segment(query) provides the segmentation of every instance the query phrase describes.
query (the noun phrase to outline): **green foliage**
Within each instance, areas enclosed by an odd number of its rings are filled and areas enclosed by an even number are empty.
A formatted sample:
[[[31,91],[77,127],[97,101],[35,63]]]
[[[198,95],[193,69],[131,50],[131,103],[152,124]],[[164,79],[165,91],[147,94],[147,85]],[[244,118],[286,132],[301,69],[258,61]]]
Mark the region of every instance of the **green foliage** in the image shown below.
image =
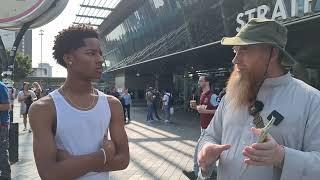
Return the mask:
[[[17,53],[15,61],[14,66],[13,78],[14,82],[18,82],[23,79],[24,79],[29,75],[32,73],[32,61],[30,57],[29,56],[25,56],[20,53]]]

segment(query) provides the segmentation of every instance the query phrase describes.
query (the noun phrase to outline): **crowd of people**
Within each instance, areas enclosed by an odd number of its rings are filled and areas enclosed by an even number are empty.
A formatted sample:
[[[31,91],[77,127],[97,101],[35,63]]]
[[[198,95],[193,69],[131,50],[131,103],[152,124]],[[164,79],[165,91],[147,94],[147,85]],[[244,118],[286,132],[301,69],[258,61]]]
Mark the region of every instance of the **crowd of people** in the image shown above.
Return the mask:
[[[145,100],[147,107],[146,118],[146,122],[153,123],[151,122],[158,121],[163,121],[168,124],[172,123],[171,115],[172,116],[174,112],[173,103],[174,105],[174,98],[172,94],[169,89],[164,90],[162,93],[157,89],[150,86],[146,90],[145,96]],[[105,93],[116,97],[120,101],[123,107],[124,115],[126,124],[130,123],[130,108],[132,105],[133,93],[129,92],[128,88],[117,90],[116,88],[112,88],[111,92],[107,92]],[[162,110],[164,114],[164,118],[159,117],[159,112],[157,112],[161,109]]]
[[[160,106],[162,111],[163,109],[164,115],[164,122],[167,123],[172,123],[171,115],[173,115],[174,111],[173,106],[174,102],[174,98],[173,95],[169,89],[165,89],[163,93],[161,94],[159,90],[150,86],[146,91],[145,97],[147,104],[147,116],[146,120],[147,122],[160,121],[162,120],[159,115],[158,110]]]

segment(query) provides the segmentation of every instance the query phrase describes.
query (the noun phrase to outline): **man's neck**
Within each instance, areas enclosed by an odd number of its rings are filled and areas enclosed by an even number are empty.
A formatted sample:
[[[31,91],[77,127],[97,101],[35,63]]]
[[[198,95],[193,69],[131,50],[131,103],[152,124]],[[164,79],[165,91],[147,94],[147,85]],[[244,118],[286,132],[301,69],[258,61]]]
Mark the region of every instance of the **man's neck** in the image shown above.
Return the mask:
[[[277,66],[273,66],[271,69],[270,67],[267,74],[267,78],[274,78],[282,76],[287,73],[287,71],[284,67],[280,65],[275,65]]]
[[[91,81],[87,81],[78,79],[76,78],[71,78],[69,75],[63,85],[63,91],[68,91],[69,93],[78,94],[87,94],[92,92],[92,88]]]

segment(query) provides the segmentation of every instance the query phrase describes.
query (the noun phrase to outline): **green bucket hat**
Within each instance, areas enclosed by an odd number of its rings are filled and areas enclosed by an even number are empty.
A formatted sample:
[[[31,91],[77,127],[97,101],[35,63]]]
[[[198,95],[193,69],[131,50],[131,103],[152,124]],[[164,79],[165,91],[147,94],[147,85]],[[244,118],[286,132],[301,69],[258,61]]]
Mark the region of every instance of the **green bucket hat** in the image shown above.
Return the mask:
[[[287,41],[287,28],[282,25],[274,20],[266,19],[253,18],[245,25],[235,37],[224,37],[221,41],[221,45],[226,45],[239,46],[244,45],[265,44],[269,44],[278,48],[282,52],[284,56],[280,63],[286,66],[292,66],[296,63],[294,59],[285,49]]]

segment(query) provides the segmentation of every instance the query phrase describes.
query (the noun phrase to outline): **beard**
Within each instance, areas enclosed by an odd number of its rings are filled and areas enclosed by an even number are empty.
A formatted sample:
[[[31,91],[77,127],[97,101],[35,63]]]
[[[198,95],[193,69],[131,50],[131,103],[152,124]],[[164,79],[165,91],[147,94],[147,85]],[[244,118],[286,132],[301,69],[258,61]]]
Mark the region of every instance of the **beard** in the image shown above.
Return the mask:
[[[233,72],[232,72],[227,84],[226,91],[226,99],[230,104],[233,109],[236,110],[240,109],[241,107],[245,107],[250,105],[255,98],[257,93],[257,82],[254,77],[252,73],[248,72],[243,72],[239,73],[239,72],[235,70],[237,68],[234,68]]]

